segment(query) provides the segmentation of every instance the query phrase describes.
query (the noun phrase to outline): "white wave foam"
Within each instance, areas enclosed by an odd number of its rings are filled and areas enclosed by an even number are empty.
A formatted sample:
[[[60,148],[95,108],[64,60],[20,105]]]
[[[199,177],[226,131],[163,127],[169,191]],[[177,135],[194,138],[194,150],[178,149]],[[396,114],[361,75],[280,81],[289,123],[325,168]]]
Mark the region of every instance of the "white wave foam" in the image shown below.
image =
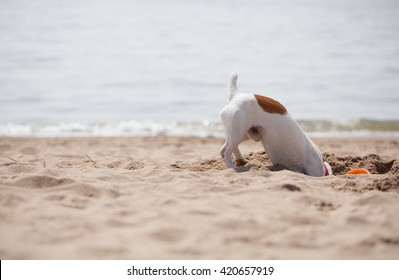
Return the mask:
[[[220,124],[214,123],[207,121],[202,122],[182,123],[175,122],[171,123],[146,122],[126,121],[121,121],[119,122],[111,122],[107,123],[103,122],[92,123],[76,122],[65,122],[50,124],[20,124],[12,123],[0,124],[0,135],[5,136],[35,136],[39,137],[70,136],[143,136],[166,135],[187,136],[191,135],[196,136],[209,136],[207,135],[219,136],[223,136],[223,130]]]
[[[96,122],[92,123],[86,122],[35,123],[27,124],[10,123],[0,124],[0,136],[14,136],[55,137],[78,136],[152,136],[159,135],[182,136],[213,136],[220,137],[224,136],[224,131],[222,125],[218,122],[211,122],[207,120],[201,122],[174,122],[170,123],[129,121],[111,122]],[[312,137],[358,137],[381,136],[399,137],[398,121],[389,122],[381,121],[381,124],[376,121],[348,121],[345,126],[343,122],[323,121],[300,121],[299,123],[308,135]]]

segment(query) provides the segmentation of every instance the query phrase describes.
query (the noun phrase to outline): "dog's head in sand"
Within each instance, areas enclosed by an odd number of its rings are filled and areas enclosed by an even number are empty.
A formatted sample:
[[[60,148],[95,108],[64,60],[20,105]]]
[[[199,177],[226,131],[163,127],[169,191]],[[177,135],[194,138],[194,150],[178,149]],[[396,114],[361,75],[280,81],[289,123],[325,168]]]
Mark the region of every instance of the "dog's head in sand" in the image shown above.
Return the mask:
[[[221,120],[225,130],[226,140],[220,152],[225,161],[228,168],[234,168],[235,166],[232,160],[232,154],[234,153],[237,165],[245,165],[246,162],[238,147],[241,142],[249,138],[255,141],[261,141],[268,155],[274,164],[281,164],[290,170],[306,174],[312,176],[320,176],[331,175],[332,171],[330,166],[327,162],[323,162],[322,156],[316,145],[308,138],[295,120],[290,115],[285,107],[280,103],[272,98],[252,93],[244,93],[239,91],[237,87],[238,74],[234,71],[230,76],[228,82],[229,99],[228,103],[221,111]]]

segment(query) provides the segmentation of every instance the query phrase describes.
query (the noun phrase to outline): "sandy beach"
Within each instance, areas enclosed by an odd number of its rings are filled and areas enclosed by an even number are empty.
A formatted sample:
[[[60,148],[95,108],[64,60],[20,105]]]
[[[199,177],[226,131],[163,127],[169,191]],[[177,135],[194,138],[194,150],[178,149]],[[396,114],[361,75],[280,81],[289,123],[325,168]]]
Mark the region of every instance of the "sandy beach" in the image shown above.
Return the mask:
[[[273,166],[258,143],[247,141],[240,146],[249,163],[238,170],[228,170],[218,153],[223,143],[223,138],[177,137],[158,136],[154,137],[78,138],[0,138],[0,259],[399,259],[399,138],[313,138],[336,175],[316,178],[285,170],[280,166]],[[345,175],[346,171],[358,167],[369,169],[371,175]]]

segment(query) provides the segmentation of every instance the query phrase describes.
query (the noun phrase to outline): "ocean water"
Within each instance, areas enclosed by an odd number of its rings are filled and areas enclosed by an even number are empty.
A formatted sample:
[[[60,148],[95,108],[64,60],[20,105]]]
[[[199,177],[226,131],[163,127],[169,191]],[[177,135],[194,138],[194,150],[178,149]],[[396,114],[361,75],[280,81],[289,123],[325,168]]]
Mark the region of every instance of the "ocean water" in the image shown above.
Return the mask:
[[[0,135],[64,136],[69,135],[223,135],[218,114],[227,101],[226,79],[234,69],[239,73],[238,87],[243,91],[261,93],[281,101],[307,132],[317,136],[352,135],[399,135],[399,0],[201,0],[113,0],[0,0]]]

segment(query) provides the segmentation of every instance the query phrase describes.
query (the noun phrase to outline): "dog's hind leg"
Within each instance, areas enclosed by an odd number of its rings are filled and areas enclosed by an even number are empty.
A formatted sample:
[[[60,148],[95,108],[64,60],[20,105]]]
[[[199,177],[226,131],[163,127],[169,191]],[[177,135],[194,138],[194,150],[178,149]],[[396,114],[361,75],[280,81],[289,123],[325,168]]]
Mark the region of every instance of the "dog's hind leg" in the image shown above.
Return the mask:
[[[248,130],[247,125],[241,125],[240,121],[235,121],[236,119],[239,120],[242,116],[240,118],[240,112],[233,112],[233,114],[229,113],[229,109],[224,109],[221,114],[221,118],[224,128],[225,126],[226,141],[220,151],[225,160],[226,164],[228,168],[235,168],[232,159],[232,153],[234,153],[236,160],[237,165],[245,165],[246,162],[244,158],[238,148],[238,146],[241,142],[245,140],[247,130]]]
[[[246,161],[242,155],[239,149],[238,150],[238,145],[232,145],[226,142],[224,146],[222,148],[220,152],[222,155],[222,151],[223,153],[222,157],[224,157],[224,159],[228,168],[234,168],[235,166],[232,159],[233,152],[236,158],[236,164],[237,166],[241,166],[246,164]]]
[[[220,155],[223,157],[224,157],[227,145],[227,142],[225,142],[220,151]]]
[[[246,164],[247,163],[245,159],[238,148],[238,145],[232,148],[232,150],[236,158],[236,165],[238,166],[242,166]]]
[[[238,147],[241,142],[245,140],[245,131],[242,131],[236,130],[237,133],[232,137],[228,143],[228,147],[232,153],[234,153],[236,160],[236,164],[237,166],[241,166],[246,164],[246,161],[240,151]]]
[[[227,142],[226,143],[223,147],[225,148],[224,151],[224,156],[223,156],[227,166],[227,168],[234,168],[234,165],[232,159],[232,151],[228,145]]]

